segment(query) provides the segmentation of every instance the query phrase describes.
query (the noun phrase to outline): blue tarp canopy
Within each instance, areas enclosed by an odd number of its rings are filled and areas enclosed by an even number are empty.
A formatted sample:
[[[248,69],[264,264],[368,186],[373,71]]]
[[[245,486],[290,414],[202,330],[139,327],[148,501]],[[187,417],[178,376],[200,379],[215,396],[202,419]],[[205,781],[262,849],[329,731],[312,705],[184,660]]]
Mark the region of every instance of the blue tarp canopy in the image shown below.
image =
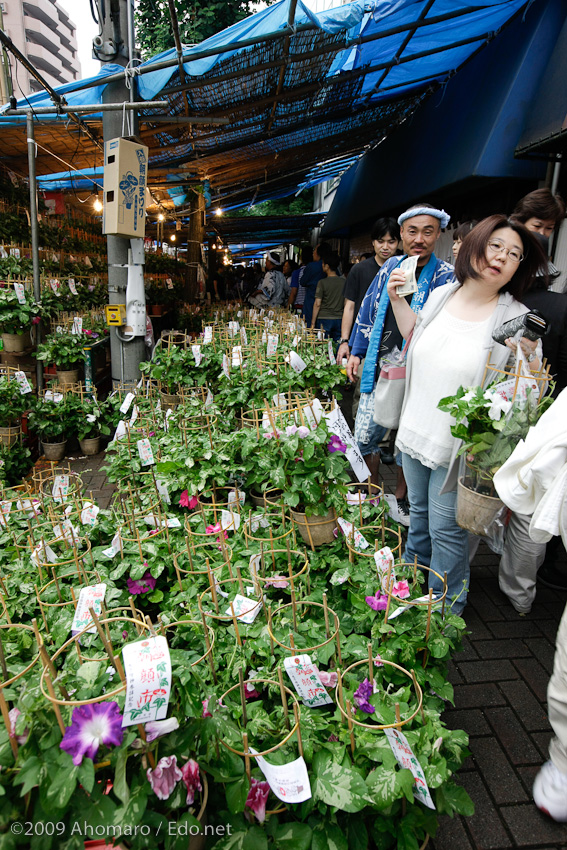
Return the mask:
[[[225,208],[243,206],[287,194],[338,173],[324,165],[327,160],[347,161],[379,143],[522,9],[527,0],[479,0],[471,6],[463,0],[359,0],[316,15],[300,1],[282,0],[183,52],[183,79],[173,49],[142,64],[136,77],[139,98],[169,100],[169,116],[195,116],[200,122],[191,125],[153,122],[151,109],[141,109],[140,137],[150,146],[149,184],[155,191],[173,178],[182,188],[183,174],[191,182],[209,179],[213,200]],[[39,116],[36,137],[39,142],[37,172],[44,176],[62,166],[48,152],[56,153],[79,170],[101,164],[101,151],[63,116]],[[106,84],[124,71],[108,64],[99,76],[59,87],[70,106],[101,103]],[[0,150],[7,165],[21,172],[26,170],[23,118],[1,116]],[[20,108],[50,106],[49,96],[41,92],[17,103]],[[84,119],[95,132],[100,128],[100,114]],[[215,124],[217,118],[228,119],[228,124]]]

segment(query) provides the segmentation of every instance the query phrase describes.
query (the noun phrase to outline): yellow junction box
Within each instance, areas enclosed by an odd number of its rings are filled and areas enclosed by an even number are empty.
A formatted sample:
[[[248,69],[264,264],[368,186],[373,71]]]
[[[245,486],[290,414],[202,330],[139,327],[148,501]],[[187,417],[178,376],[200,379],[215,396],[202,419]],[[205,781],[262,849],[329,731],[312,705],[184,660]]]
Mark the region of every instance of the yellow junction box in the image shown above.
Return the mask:
[[[149,148],[138,142],[121,138],[116,138],[105,142],[104,177],[104,197],[103,234],[116,235],[132,238],[136,237],[143,238],[145,234],[145,207]]]
[[[108,326],[121,326],[126,324],[126,304],[114,304],[112,305],[106,305],[106,322]]]

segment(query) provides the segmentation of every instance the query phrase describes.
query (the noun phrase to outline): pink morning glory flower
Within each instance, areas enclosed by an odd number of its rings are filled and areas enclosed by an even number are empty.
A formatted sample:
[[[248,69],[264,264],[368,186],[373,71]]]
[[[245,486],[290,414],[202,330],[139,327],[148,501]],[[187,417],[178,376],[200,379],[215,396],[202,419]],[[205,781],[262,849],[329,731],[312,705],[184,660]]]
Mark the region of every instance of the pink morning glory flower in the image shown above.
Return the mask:
[[[181,495],[178,506],[188,508],[192,510],[196,508],[198,503],[198,497],[194,496],[190,498],[189,497],[187,488]]]
[[[250,808],[260,823],[264,822],[266,814],[266,804],[270,789],[268,782],[263,781],[259,781],[252,777],[250,789],[246,802],[246,807]]]
[[[203,710],[202,714],[202,718],[213,717],[212,713],[208,709],[210,698],[207,698],[202,701]],[[224,707],[220,699],[219,698],[218,703],[218,707]]]
[[[331,672],[319,671],[319,676],[322,683],[326,687],[336,687],[338,683],[338,676],[337,672]]]
[[[260,696],[260,692],[256,690],[254,686],[248,682],[244,684],[245,696],[247,700],[256,698]]]
[[[409,586],[407,580],[399,580],[393,584],[392,589],[392,595],[399,598],[403,599],[409,597],[410,593]]]
[[[19,745],[23,745],[26,743],[29,736],[29,730],[26,726],[22,735],[16,735],[16,726],[17,720],[21,713],[21,711],[15,707],[9,711],[10,729],[9,734],[11,738],[15,738]]]
[[[333,434],[327,447],[330,454],[331,453],[340,452],[345,453],[347,449],[346,444],[336,435]]]
[[[300,426],[297,430],[297,436],[302,439],[303,439],[309,435],[310,431],[309,427],[304,426]]]
[[[39,316],[35,316],[32,320],[32,324],[36,325],[40,323],[41,320]]]
[[[179,729],[179,723],[176,717],[172,717],[157,721],[150,721],[145,724],[146,739],[147,743],[150,743],[159,737]]]
[[[119,746],[123,741],[122,718],[118,704],[113,701],[80,706],[73,709],[71,726],[67,727],[60,747],[71,755],[76,766],[80,765],[85,755],[93,761],[101,744]]]
[[[182,778],[187,790],[186,804],[189,806],[193,804],[195,799],[195,795],[197,791],[202,791],[202,788],[199,771],[199,764],[193,759],[189,759],[181,769]]]
[[[387,594],[382,594],[379,589],[374,596],[365,596],[365,602],[375,611],[386,611],[388,599]]]
[[[294,424],[286,426],[286,434],[287,436],[291,436],[295,435],[298,431],[298,427]]]
[[[284,576],[277,575],[272,578],[265,581],[265,587],[272,586],[277,589],[283,589],[288,588],[289,582]]]
[[[182,779],[182,772],[177,766],[177,756],[162,757],[154,769],[148,768],[146,774],[153,791],[160,800],[167,800],[171,795],[178,781]]]
[[[373,694],[373,687],[369,680],[366,677],[356,690],[353,698],[354,702],[360,710],[367,714],[375,713],[375,708],[369,703],[369,699]]]
[[[134,580],[129,577],[128,576],[127,583],[130,594],[135,595],[145,593],[154,590],[156,583],[156,579],[152,577],[151,572],[147,569],[143,577],[138,580]]]

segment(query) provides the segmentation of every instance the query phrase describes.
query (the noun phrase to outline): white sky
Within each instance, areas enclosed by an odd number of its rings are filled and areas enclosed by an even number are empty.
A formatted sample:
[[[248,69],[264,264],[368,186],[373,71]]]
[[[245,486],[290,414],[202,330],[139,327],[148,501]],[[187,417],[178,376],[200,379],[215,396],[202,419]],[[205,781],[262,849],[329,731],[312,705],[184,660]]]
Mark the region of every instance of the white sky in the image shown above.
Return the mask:
[[[100,68],[100,63],[91,57],[92,49],[92,40],[99,32],[91,14],[89,0],[58,0],[59,4],[65,9],[77,29],[78,51],[81,68],[81,79],[96,75]],[[340,5],[343,0],[302,0],[305,4],[316,11]],[[256,5],[258,9],[264,8],[265,4],[260,0]],[[97,4],[93,1],[93,6]]]

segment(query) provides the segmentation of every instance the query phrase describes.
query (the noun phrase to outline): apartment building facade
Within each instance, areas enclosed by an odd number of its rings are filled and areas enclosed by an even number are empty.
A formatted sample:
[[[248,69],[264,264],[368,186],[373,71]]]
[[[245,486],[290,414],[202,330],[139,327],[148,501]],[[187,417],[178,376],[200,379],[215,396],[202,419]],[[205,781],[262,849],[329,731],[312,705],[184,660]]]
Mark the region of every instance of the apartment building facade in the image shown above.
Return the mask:
[[[77,49],[76,28],[66,12],[56,0],[1,0],[0,5],[4,30],[16,46],[29,60],[50,85],[54,87],[80,78],[81,72]],[[14,57],[10,57],[13,90],[17,97],[22,92],[26,94],[41,90],[42,86],[20,65],[16,70]]]

